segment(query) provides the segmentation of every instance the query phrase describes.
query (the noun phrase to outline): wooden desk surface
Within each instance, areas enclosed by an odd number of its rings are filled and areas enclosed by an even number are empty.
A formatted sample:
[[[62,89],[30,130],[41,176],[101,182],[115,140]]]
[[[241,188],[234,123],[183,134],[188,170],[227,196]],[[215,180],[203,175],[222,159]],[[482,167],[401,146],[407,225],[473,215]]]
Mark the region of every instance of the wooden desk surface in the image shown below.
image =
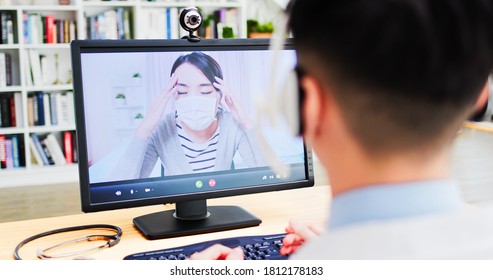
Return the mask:
[[[293,190],[240,196],[209,200],[208,205],[235,205],[240,206],[262,219],[262,224],[256,227],[190,236],[148,241],[134,227],[132,221],[134,217],[154,212],[172,209],[172,206],[153,206],[127,209],[32,220],[4,223],[0,225],[0,260],[13,259],[13,251],[19,242],[33,235],[47,231],[65,227],[99,223],[116,225],[122,228],[123,234],[121,242],[114,247],[101,250],[87,256],[97,259],[121,259],[127,255],[143,251],[147,251],[174,247],[203,241],[238,236],[282,233],[290,218],[308,223],[317,224],[323,226],[327,218],[330,199],[328,186],[314,186],[316,187]],[[76,238],[83,237],[90,234],[94,234],[94,231],[57,234],[34,241],[21,249],[20,254],[23,259],[36,259],[36,249],[45,249],[56,244]],[[79,245],[87,247],[87,242]],[[66,250],[75,249],[71,247]],[[90,246],[98,245],[94,243]]]

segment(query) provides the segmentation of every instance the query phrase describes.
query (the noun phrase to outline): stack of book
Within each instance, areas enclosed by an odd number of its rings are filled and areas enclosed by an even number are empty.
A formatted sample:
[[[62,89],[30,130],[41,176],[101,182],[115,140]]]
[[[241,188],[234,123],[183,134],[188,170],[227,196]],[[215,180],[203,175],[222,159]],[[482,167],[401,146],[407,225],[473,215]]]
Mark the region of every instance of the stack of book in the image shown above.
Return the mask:
[[[60,63],[57,54],[42,54],[36,49],[29,49],[25,51],[25,57],[24,61],[25,67],[28,71],[25,71],[26,75],[26,84],[29,86],[38,86],[58,84],[62,84],[63,82],[59,80],[59,70],[56,64]]]
[[[74,100],[73,92],[43,92],[29,93],[27,102],[28,118],[28,126],[67,126],[74,125],[75,121],[74,112]]]
[[[16,23],[14,19],[15,19],[15,11],[0,11],[0,44],[14,44],[15,42],[14,37],[16,33]]]
[[[12,86],[12,62],[10,53],[0,52],[0,87]]]
[[[129,9],[125,9],[120,7],[113,10],[108,10],[95,16],[91,16],[87,18],[87,35],[88,39],[132,39],[131,20],[131,15]]]
[[[31,153],[35,162],[40,165],[63,165],[77,162],[76,136],[74,131],[66,131],[61,133],[61,142],[57,139],[56,134],[52,133],[45,135],[39,135],[35,133],[31,134],[29,138],[29,144],[31,149]]]
[[[77,38],[76,29],[76,20],[61,19],[57,19],[52,15],[44,16],[38,13],[23,13],[23,29],[24,43],[29,44],[44,44],[69,43]]]
[[[0,135],[0,169],[9,169],[16,168],[25,167],[25,152],[23,138],[21,135]]]
[[[142,11],[142,19],[141,23],[139,23],[143,25],[142,31],[143,29],[142,39],[178,39],[180,33],[178,8],[166,8],[144,9]]]
[[[23,122],[22,105],[22,100],[20,91],[15,93],[4,93],[0,94],[0,127],[6,128],[7,127],[22,127]]]

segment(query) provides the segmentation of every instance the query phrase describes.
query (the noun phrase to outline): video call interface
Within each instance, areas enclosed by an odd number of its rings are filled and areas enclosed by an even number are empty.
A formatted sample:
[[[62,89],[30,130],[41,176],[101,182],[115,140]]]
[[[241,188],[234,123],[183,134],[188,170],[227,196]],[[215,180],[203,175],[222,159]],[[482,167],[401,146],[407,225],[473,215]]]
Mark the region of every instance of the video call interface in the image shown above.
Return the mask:
[[[252,187],[305,180],[306,176],[304,144],[302,138],[292,136],[285,125],[269,126],[259,122],[256,107],[259,102],[269,102],[267,90],[271,82],[283,83],[282,78],[273,79],[271,73],[272,52],[264,50],[211,51],[121,52],[81,53],[81,59],[87,158],[92,203],[101,203],[231,189]],[[269,166],[265,143],[259,140],[259,133],[267,140],[268,146],[281,161],[290,167],[289,174],[276,174]],[[294,50],[282,50],[280,70],[293,68],[296,63]]]

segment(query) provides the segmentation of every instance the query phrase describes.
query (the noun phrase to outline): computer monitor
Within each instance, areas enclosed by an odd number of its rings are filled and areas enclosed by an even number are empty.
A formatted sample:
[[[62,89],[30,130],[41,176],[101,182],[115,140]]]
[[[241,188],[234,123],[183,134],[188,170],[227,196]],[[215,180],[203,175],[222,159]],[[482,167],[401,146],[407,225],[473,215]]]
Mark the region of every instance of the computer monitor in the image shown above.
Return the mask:
[[[260,225],[261,220],[236,205],[207,207],[206,199],[283,190],[314,186],[311,152],[301,137],[293,137],[287,128],[263,125],[255,109],[257,102],[268,102],[266,89],[274,80],[281,84],[286,81],[272,78],[270,65],[274,51],[269,50],[269,39],[230,39],[226,40],[203,40],[195,44],[184,40],[73,41],[71,45],[73,67],[82,211],[90,212],[160,204],[175,203],[175,211],[164,211],[134,218],[134,225],[148,240]],[[263,135],[273,152],[290,170],[284,174],[276,173],[269,166],[259,134]],[[279,69],[292,69],[296,64],[296,56],[291,43],[287,42],[285,48],[279,55]]]

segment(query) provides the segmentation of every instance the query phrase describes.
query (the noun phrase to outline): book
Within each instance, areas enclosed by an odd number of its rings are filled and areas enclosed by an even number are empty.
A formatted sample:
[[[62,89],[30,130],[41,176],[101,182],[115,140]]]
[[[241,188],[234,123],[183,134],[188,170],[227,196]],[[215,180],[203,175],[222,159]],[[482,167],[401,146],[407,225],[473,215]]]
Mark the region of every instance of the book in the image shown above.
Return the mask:
[[[20,161],[20,149],[19,139],[17,135],[13,135],[11,136],[12,146],[13,163],[13,167],[15,168],[19,168],[21,166]]]
[[[37,125],[43,126],[44,125],[45,125],[44,100],[44,93],[42,92],[38,92],[36,95],[37,100],[37,104],[38,110],[37,108],[38,117],[38,121]]]
[[[0,167],[1,169],[5,169],[7,167],[6,158],[6,142],[5,144],[6,139],[5,135],[0,135]]]
[[[69,125],[70,123],[70,109],[71,111],[69,100],[67,93],[61,93],[60,96],[60,103],[59,118],[60,125]]]
[[[0,108],[1,112],[0,116],[2,124],[2,127],[10,127],[12,126],[11,119],[10,104],[9,97],[6,95],[0,95]]]
[[[72,162],[75,163],[79,162],[78,161],[78,157],[77,142],[77,136],[75,131],[71,131],[72,139],[72,154],[73,158]]]
[[[50,102],[50,97],[48,93],[44,93],[43,95],[44,115],[44,122],[45,126],[51,126],[51,121]]]
[[[54,158],[44,140],[43,142],[42,140],[41,145],[42,149],[48,161],[48,164],[46,165],[55,165],[55,163]]]
[[[66,163],[65,157],[63,153],[60,145],[57,140],[55,136],[51,133],[52,134],[48,134],[44,141],[43,140],[44,143],[48,149],[53,159],[55,165],[65,165]]]
[[[52,126],[53,125],[58,125],[58,111],[57,113],[58,108],[57,103],[57,99],[59,95],[58,93],[50,93],[50,109],[51,115],[50,117]]]
[[[66,163],[73,163],[73,150],[72,143],[73,145],[72,138],[73,136],[71,132],[67,131],[66,130],[63,134],[63,146]]]
[[[67,98],[68,124],[69,125],[74,125],[75,123],[75,112],[74,108],[75,108],[74,94],[72,91],[68,91],[66,94]]]
[[[15,127],[17,126],[17,122],[16,117],[17,116],[16,111],[14,95],[12,93],[5,97],[8,99],[10,111],[10,127]]]
[[[44,162],[38,149],[36,145],[35,144],[34,140],[30,137],[29,140],[29,144],[31,152],[32,157],[35,159],[36,163],[40,165],[44,165]]]
[[[41,160],[42,165],[50,165],[50,162],[46,154],[42,144],[40,140],[38,135],[34,133],[35,134],[31,134],[30,138],[32,141],[36,151],[38,153]]]
[[[170,39],[177,39],[181,38],[180,35],[179,28],[180,30],[179,23],[179,12],[178,8],[174,7],[168,9],[170,9],[170,25],[168,25],[168,29],[169,27],[171,31],[171,35]]]
[[[124,35],[124,39],[132,39],[131,24],[131,19],[130,10],[126,9],[125,9],[123,13],[124,19],[123,18]]]
[[[6,167],[7,169],[11,169],[14,167],[13,162],[13,153],[12,144],[12,140],[7,138],[6,140],[5,138],[5,151],[6,163]]]
[[[16,127],[23,127],[23,123],[24,119],[23,120],[22,101],[22,94],[19,92],[15,92],[17,93],[14,93],[15,114],[16,123]]]
[[[28,50],[29,56],[30,67],[32,74],[33,79],[33,83],[35,86],[39,86],[44,84],[43,79],[41,65],[40,56],[38,50],[34,49],[30,49]]]
[[[12,61],[11,54],[7,53],[5,53],[5,76],[6,86],[10,86],[13,84],[12,75]]]
[[[23,63],[25,71],[26,83],[27,86],[33,86],[33,81],[32,70],[30,66],[30,58],[29,53],[26,49],[24,52],[25,53]]]
[[[6,57],[6,53],[2,52],[0,52],[0,87],[6,87],[7,85],[7,76]]]
[[[45,18],[45,31],[46,43],[51,44],[55,43],[54,42],[53,32],[54,26],[55,22],[54,24],[55,19],[54,16],[50,15],[47,15]]]
[[[0,11],[0,44],[14,44],[14,37],[15,31],[14,20],[15,18],[14,11]]]
[[[35,125],[34,116],[34,97],[32,96],[28,96],[27,103],[28,122],[28,126],[33,126]]]

